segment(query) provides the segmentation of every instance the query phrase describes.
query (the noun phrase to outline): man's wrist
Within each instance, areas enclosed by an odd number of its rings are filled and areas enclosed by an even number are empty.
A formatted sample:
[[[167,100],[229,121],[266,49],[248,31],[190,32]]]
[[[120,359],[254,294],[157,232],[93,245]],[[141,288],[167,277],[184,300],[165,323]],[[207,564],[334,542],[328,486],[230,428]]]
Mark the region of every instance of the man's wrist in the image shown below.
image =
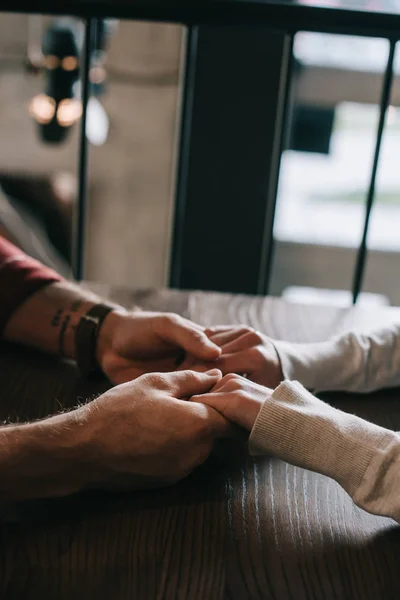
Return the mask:
[[[85,313],[81,317],[75,329],[75,358],[82,375],[88,376],[95,371],[101,368],[97,355],[98,337],[105,321],[110,314],[120,307],[100,302],[94,305]],[[107,343],[112,345],[112,338],[107,336]],[[101,345],[102,351],[106,351],[107,346]]]
[[[1,484],[0,502],[14,502],[32,498],[64,496],[92,486],[101,481],[101,476],[97,469],[91,430],[86,417],[85,407],[31,424],[0,427],[0,476]]]
[[[105,354],[113,348],[113,341],[116,329],[123,321],[128,313],[124,308],[115,307],[105,318],[101,325],[96,339],[95,356],[96,361],[100,368],[103,368]]]
[[[86,313],[96,304],[93,300],[78,299],[78,300],[72,302],[70,306],[65,308],[62,314],[62,320],[59,329],[58,352],[59,356],[76,360],[76,348],[75,333],[81,318]]]

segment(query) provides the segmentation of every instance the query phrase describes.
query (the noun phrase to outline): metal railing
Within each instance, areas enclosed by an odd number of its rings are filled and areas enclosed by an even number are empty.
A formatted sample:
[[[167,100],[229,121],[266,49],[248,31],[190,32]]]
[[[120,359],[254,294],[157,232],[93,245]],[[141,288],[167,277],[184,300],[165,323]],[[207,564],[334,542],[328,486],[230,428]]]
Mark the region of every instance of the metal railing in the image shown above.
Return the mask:
[[[186,66],[183,99],[180,146],[170,283],[173,287],[192,287],[263,294],[268,292],[273,248],[273,227],[280,159],[285,131],[285,118],[288,108],[294,35],[299,31],[313,31],[387,38],[389,42],[389,52],[382,86],[374,155],[366,200],[364,225],[355,266],[352,289],[354,303],[361,292],[367,253],[367,239],[371,213],[374,204],[376,181],[386,114],[390,101],[396,43],[400,35],[400,13],[384,10],[373,13],[355,9],[351,2],[343,7],[312,6],[294,2],[244,0],[194,1],[145,0],[81,1],[50,3],[46,1],[37,2],[27,10],[21,0],[3,0],[0,11],[74,15],[83,18],[85,25],[84,47],[81,69],[83,112],[81,121],[78,169],[79,179],[79,192],[74,241],[73,269],[77,279],[82,279],[85,238],[87,195],[87,141],[85,133],[90,86],[89,81],[90,54],[96,18],[108,17],[175,22],[185,24],[188,28]],[[223,194],[203,200],[195,192],[202,184],[205,160],[212,160],[213,147],[195,135],[214,118],[203,114],[201,103],[210,102],[207,87],[222,81],[218,93],[223,94],[223,85],[230,87],[229,71],[220,66],[229,64],[229,54],[235,47],[232,31],[243,36],[236,42],[249,50],[261,27],[263,35],[258,38],[268,41],[268,56],[273,56],[275,69],[269,90],[263,89],[267,103],[265,110],[271,113],[260,127],[260,140],[254,130],[255,152],[265,152],[265,170],[268,166],[267,179],[259,166],[257,172],[248,167],[250,187],[255,178],[255,189],[266,188],[253,207],[251,199],[247,202],[247,210],[255,212],[256,218],[246,237],[253,249],[246,247],[247,265],[240,265],[241,250],[233,240],[230,248],[232,263],[249,271],[242,281],[233,268],[221,271],[222,262],[215,258],[213,267],[208,259],[217,255],[218,244],[217,237],[209,236],[210,247],[194,258],[197,230],[202,228],[201,210],[217,210],[217,221],[221,222],[229,203]],[[228,50],[218,68],[211,51],[217,35],[220,45],[214,45],[214,52],[223,53],[226,45]],[[243,219],[240,212],[232,217],[232,235],[237,235]],[[210,183],[220,187],[223,176],[225,183],[230,174],[222,168],[222,176],[212,174]],[[230,141],[226,140],[227,160],[232,160],[231,177],[235,177],[236,156],[229,151]],[[250,139],[244,131],[239,133],[237,143],[248,144]],[[242,110],[248,100],[243,97],[237,101],[236,110]],[[228,132],[231,121],[227,120],[219,133]],[[268,135],[267,150],[262,147],[262,135]],[[208,277],[201,270],[207,261]],[[256,80],[256,73],[248,80],[252,86]],[[252,272],[251,260],[257,261]],[[276,92],[271,101],[271,88]],[[271,72],[271,58],[268,67]]]

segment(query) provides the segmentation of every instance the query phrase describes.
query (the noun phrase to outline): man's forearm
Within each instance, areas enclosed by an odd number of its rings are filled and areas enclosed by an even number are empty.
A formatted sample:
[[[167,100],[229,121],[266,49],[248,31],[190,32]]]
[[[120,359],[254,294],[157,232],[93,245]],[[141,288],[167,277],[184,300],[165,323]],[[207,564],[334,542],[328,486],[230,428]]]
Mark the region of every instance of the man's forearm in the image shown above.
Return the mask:
[[[96,471],[89,428],[86,424],[85,413],[83,409],[76,410],[31,424],[5,426],[0,428],[0,500],[1,504],[31,499],[61,496],[76,492],[93,484],[101,477]]]
[[[14,311],[6,325],[4,333],[4,339],[34,347],[49,353],[62,355],[69,358],[75,358],[75,329],[82,315],[88,311],[94,304],[101,301],[96,295],[69,282],[64,281],[49,284],[31,296]]]

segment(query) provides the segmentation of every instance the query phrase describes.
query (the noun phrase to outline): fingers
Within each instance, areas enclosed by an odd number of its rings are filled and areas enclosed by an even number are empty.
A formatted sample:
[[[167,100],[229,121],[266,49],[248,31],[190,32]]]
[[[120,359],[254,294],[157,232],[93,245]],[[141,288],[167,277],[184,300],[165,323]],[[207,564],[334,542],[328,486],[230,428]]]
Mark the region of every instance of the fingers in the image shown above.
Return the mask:
[[[213,393],[219,392],[220,393],[224,393],[241,390],[242,391],[247,388],[254,385],[254,383],[246,378],[238,374],[230,373],[223,376],[216,384],[211,391]]]
[[[257,368],[257,360],[254,356],[251,350],[245,350],[234,354],[229,354],[221,356],[214,361],[210,362],[200,362],[192,359],[194,357],[188,357],[179,368],[181,370],[185,370],[189,369],[198,372],[205,372],[215,368],[219,369],[224,376],[230,373],[243,374],[252,374]]]
[[[233,329],[238,326],[226,325],[220,325],[216,326],[212,326],[205,328],[205,330],[208,336],[209,336],[213,335],[217,333],[229,331]]]
[[[201,402],[219,412],[226,419],[239,426],[249,431],[252,429],[262,404],[256,398],[252,398],[251,395],[247,396],[238,392],[224,392],[212,392],[204,394],[200,396],[195,396],[191,398],[191,402]],[[232,430],[229,434],[232,435]]]
[[[259,345],[263,342],[261,335],[255,331],[248,330],[240,336],[226,343],[222,346],[222,350],[223,354],[227,354],[236,353]]]
[[[192,408],[202,419],[204,423],[207,423],[206,430],[213,440],[220,439],[231,438],[237,436],[237,427],[222,414],[222,411],[218,411],[213,407],[202,402],[203,395],[198,395],[195,403],[191,400],[189,404]]]
[[[251,374],[256,369],[256,365],[254,363],[254,356],[247,350],[242,351],[234,354],[225,354],[215,361],[215,367],[221,370],[223,374],[235,373],[240,374],[247,373]]]
[[[215,387],[211,392],[198,396],[193,396],[190,402],[201,402],[211,407],[219,412],[226,418],[236,424],[250,431],[252,428],[264,401],[270,397],[271,391],[238,376],[230,375],[223,378]]]
[[[220,328],[215,328],[207,329],[206,332],[210,339],[221,348],[223,354],[228,354],[235,353],[258,346],[264,342],[263,335],[250,327],[246,326],[238,326],[240,327]]]
[[[222,375],[220,371],[216,369],[204,373],[200,373],[192,371],[183,371],[165,374],[159,377],[164,387],[174,398],[181,399],[189,398],[194,395],[198,395],[206,393],[214,387],[222,377]]]
[[[241,326],[237,327],[232,327],[232,326],[226,329],[222,328],[213,328],[217,331],[213,331],[213,329],[207,329],[206,333],[211,340],[220,347],[224,346],[230,342],[239,338],[244,334],[250,330],[246,327]]]
[[[206,405],[214,409],[229,419],[231,418],[233,413],[231,404],[232,400],[228,393],[221,391],[213,391],[200,395],[195,395],[191,397],[191,402],[201,403]]]
[[[163,321],[161,337],[165,340],[180,347],[200,360],[214,360],[221,354],[221,350],[218,345],[208,338],[206,334],[200,326],[180,317],[170,316],[166,316]]]
[[[216,361],[209,362],[203,361],[199,362],[198,360],[193,358],[194,357],[188,356],[184,361],[178,368],[179,371],[184,370],[192,370],[198,372],[206,372],[219,367],[216,366]]]

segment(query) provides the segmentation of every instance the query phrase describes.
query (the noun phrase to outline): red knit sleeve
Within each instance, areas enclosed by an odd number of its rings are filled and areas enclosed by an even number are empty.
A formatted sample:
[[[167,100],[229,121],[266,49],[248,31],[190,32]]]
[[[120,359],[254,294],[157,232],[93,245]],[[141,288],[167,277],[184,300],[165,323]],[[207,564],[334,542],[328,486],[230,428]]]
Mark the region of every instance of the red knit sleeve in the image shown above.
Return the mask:
[[[15,309],[32,294],[51,282],[61,281],[63,278],[54,271],[27,255],[12,244],[0,236],[0,335],[1,335],[8,320]]]

